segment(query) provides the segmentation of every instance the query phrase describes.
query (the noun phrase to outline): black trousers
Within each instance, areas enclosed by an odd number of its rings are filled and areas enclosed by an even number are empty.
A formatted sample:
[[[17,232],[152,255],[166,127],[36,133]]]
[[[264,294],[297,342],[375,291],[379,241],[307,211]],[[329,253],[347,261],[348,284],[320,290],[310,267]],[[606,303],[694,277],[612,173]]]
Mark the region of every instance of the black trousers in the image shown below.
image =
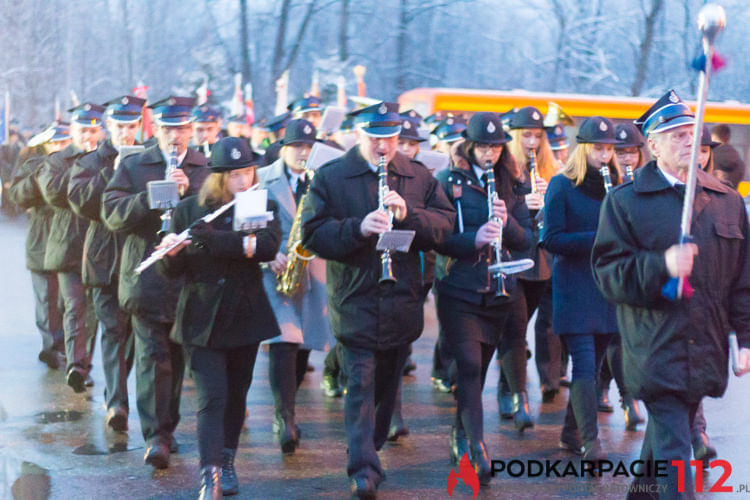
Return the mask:
[[[75,272],[59,272],[57,275],[60,294],[64,303],[63,323],[65,343],[65,349],[67,360],[67,370],[75,369],[86,375],[90,372],[97,328],[97,324],[91,297],[82,283],[80,274]]]
[[[254,344],[230,349],[217,349],[188,345],[184,347],[190,374],[194,381],[197,395],[197,423],[198,443],[201,467],[222,465],[222,448],[237,449],[245,414],[246,397],[252,381],[252,377],[259,344]]]
[[[269,344],[269,365],[268,369],[269,383],[272,391],[276,413],[283,418],[294,417],[295,413],[295,401],[296,393],[305,376],[310,350],[306,349],[300,349],[300,344],[283,342]]]
[[[102,365],[105,379],[105,402],[107,409],[121,407],[127,411],[129,408],[127,382],[128,377],[133,365],[134,355],[134,343],[129,315],[119,307],[117,292],[117,283],[103,287],[91,288],[96,316],[101,326]]]
[[[180,419],[179,408],[184,368],[183,350],[181,346],[172,342],[169,337],[172,324],[159,322],[143,317],[132,315],[132,324],[135,341],[135,357],[137,408],[145,442],[149,445],[156,440],[160,440],[169,446],[174,431]]]
[[[342,368],[345,373],[347,382],[347,393],[345,401],[345,420],[348,448],[348,457],[347,472],[349,477],[365,477],[378,484],[383,480],[384,475],[377,452],[386,442],[402,371],[409,352],[409,344],[386,350],[373,350],[346,346],[339,344],[341,351]]]
[[[551,280],[546,280],[542,295],[540,297],[535,325],[535,361],[542,390],[559,390],[561,376],[565,374],[567,366],[567,351],[559,336],[552,331],[552,293]]]
[[[526,343],[525,339],[528,322],[527,303],[525,298],[522,294],[508,306],[508,313],[498,345],[498,355],[501,360],[501,378],[505,379],[508,389],[513,393],[525,392],[526,388]]]
[[[660,485],[659,499],[673,499],[694,498],[694,486],[692,476],[692,468],[689,464],[691,457],[691,429],[699,403],[689,403],[674,395],[665,395],[657,399],[644,402],[647,408],[649,416],[640,456],[640,460],[664,460],[667,464],[666,470],[668,474],[664,477],[645,478],[633,482],[637,483],[650,482]],[[679,469],[671,465],[673,460],[683,461],[684,466],[684,492],[678,492]]]
[[[65,353],[62,317],[62,310],[60,306],[57,273],[31,271],[32,284],[35,302],[35,315],[36,325],[42,338],[42,350],[48,352],[55,350]]]
[[[485,307],[443,295],[438,295],[438,317],[444,333],[445,342],[455,361],[455,370],[457,401],[457,425],[464,428],[470,441],[474,442],[483,441],[483,408],[481,394],[485,382],[487,370],[499,339],[502,335],[509,313],[509,307],[504,305]]]

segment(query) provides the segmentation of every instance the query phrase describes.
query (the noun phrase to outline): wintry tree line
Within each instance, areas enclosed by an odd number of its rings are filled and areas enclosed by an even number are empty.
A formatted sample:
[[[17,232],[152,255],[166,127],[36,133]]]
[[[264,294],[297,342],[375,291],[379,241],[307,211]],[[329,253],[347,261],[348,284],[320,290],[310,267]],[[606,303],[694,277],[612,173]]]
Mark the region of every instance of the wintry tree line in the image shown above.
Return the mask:
[[[700,45],[695,20],[704,0],[147,0],[0,0],[0,91],[10,90],[15,116],[28,125],[38,125],[52,120],[56,97],[64,108],[71,104],[71,89],[80,98],[98,101],[129,91],[141,81],[149,87],[149,97],[160,97],[170,92],[192,92],[207,78],[215,102],[224,102],[231,98],[235,72],[251,83],[258,116],[272,113],[275,101],[275,82],[284,71],[289,70],[289,95],[291,99],[309,89],[313,72],[318,70],[323,99],[335,100],[337,78],[346,77],[348,94],[357,93],[352,68],[360,63],[368,68],[365,79],[369,95],[394,100],[402,91],[421,86],[435,86],[630,95],[657,95],[672,86],[687,98],[695,93],[696,74],[689,66]],[[729,23],[716,48],[730,63],[712,82],[710,99],[750,102],[750,60],[741,56],[749,41],[750,5],[744,0],[723,0]]]

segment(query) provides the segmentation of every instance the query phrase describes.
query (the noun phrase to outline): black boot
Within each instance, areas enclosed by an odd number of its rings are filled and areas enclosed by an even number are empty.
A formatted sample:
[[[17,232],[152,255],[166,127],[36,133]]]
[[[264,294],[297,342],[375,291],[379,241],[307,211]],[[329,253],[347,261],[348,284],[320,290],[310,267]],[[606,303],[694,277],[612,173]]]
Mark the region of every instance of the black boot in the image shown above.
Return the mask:
[[[514,424],[517,430],[522,433],[527,428],[533,428],[534,424],[529,413],[528,396],[526,391],[518,393],[512,393],[512,404]]]
[[[222,452],[222,473],[221,480],[222,492],[224,496],[230,496],[238,494],[239,486],[235,470],[234,463],[236,449],[224,448]]]
[[[639,408],[638,401],[629,396],[625,395],[623,398],[622,406],[624,410],[626,427],[627,430],[632,431],[636,430],[638,424],[642,424],[644,420]]]
[[[282,452],[285,453],[294,453],[299,444],[299,435],[295,423],[294,415],[288,415],[284,417],[277,416],[277,421],[279,429],[279,440]]]
[[[570,399],[575,415],[575,419],[583,441],[584,453],[584,459],[594,461],[603,460],[605,457],[598,438],[597,413],[598,406],[596,384],[594,380],[585,379],[581,380],[574,380],[571,385],[570,392]]]
[[[498,385],[498,393],[499,411],[502,419],[508,420],[513,418],[513,400],[512,395],[509,391],[503,390],[502,385]]]
[[[392,417],[388,435],[387,438],[388,441],[393,442],[397,441],[400,437],[408,435],[409,433],[408,427],[406,426],[402,416],[401,409],[401,405],[397,405],[397,407],[394,411]]]
[[[559,444],[559,448],[579,455],[582,454],[582,444],[576,421],[574,412],[570,401],[568,404]]]
[[[480,485],[487,485],[490,483],[491,475],[491,467],[486,447],[482,441],[481,441],[471,443],[470,448],[471,461],[480,483]]]
[[[716,449],[711,445],[708,436],[704,431],[693,435],[692,442],[694,456],[696,460],[701,460],[703,464],[703,469],[708,469],[710,463],[717,455]]]
[[[461,459],[469,450],[469,443],[463,428],[458,428],[454,425],[451,429],[449,440],[451,459],[452,465],[457,465]]]
[[[609,399],[609,390],[606,388],[598,391],[598,411],[605,413],[612,413],[614,410],[612,405]]]
[[[207,466],[202,468],[200,472],[201,476],[201,483],[199,495],[199,500],[221,500],[222,496],[221,478],[222,474],[221,467],[217,466]]]

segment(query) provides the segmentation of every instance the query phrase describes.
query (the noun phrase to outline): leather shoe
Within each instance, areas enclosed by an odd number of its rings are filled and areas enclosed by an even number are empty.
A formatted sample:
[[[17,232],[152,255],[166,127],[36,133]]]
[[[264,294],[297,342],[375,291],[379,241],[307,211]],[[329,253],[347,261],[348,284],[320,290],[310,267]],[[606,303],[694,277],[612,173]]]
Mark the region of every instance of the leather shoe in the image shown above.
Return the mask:
[[[557,389],[551,389],[543,388],[542,393],[542,403],[544,404],[548,404],[553,403],[558,391]]]
[[[239,490],[239,485],[234,465],[234,461],[236,452],[236,449],[224,448],[222,452],[222,474],[221,478],[222,492],[223,496],[230,496],[238,494]]]
[[[275,414],[273,423],[274,431],[279,434],[279,440],[282,452],[285,453],[294,453],[299,444],[299,437],[293,416],[283,417],[281,415]]]
[[[404,376],[408,376],[412,371],[416,370],[416,365],[412,359],[411,356],[409,356],[403,369],[403,374]]]
[[[106,423],[113,431],[123,432],[128,430],[128,411],[124,408],[120,406],[109,408],[107,412]]]
[[[84,383],[86,387],[93,387],[94,385],[94,381],[90,374],[88,374],[85,379],[85,381]]]
[[[438,377],[432,377],[431,380],[433,388],[440,392],[444,393],[448,393],[452,392],[452,388],[450,382]]]
[[[350,487],[351,497],[363,500],[374,500],[376,497],[376,493],[377,489],[374,483],[369,478],[363,477],[350,478]]]
[[[406,426],[399,407],[399,410],[394,412],[392,416],[391,423],[389,428],[389,432],[387,437],[387,441],[392,442],[397,441],[399,437],[405,436],[409,434],[408,426]]]
[[[638,401],[628,396],[624,396],[622,406],[624,410],[625,421],[626,425],[626,430],[635,431],[638,424],[642,424],[644,420],[639,408]]]
[[[598,411],[606,413],[612,413],[614,410],[608,396],[608,389],[602,389],[599,394],[598,403]]]
[[[86,378],[84,374],[75,367],[68,371],[66,380],[68,385],[77,393],[83,393],[86,389],[85,382]]]
[[[513,401],[512,394],[508,392],[503,391],[499,391],[498,394],[499,409],[500,413],[502,419],[508,420],[513,419]]]
[[[149,445],[146,451],[144,458],[145,464],[150,465],[156,469],[166,469],[169,464],[169,458],[170,452],[168,446],[160,440],[158,440]]]
[[[480,485],[489,485],[491,478],[491,467],[486,447],[482,441],[471,443],[470,448],[471,462],[479,480]]]
[[[64,369],[66,365],[66,358],[65,354],[61,352],[54,349],[49,350],[43,350],[38,354],[38,359],[46,364],[47,364],[48,368],[53,370]]]
[[[529,412],[528,397],[526,391],[512,394],[513,416],[515,427],[519,433],[523,433],[525,429],[535,427]]]
[[[202,468],[200,472],[201,476],[201,483],[199,495],[199,500],[221,500],[222,496],[222,486],[221,488],[222,470],[220,466],[207,466]]]
[[[169,446],[169,450],[171,454],[177,454],[179,451],[179,446],[178,442],[174,436],[175,435],[171,435],[170,437]]]

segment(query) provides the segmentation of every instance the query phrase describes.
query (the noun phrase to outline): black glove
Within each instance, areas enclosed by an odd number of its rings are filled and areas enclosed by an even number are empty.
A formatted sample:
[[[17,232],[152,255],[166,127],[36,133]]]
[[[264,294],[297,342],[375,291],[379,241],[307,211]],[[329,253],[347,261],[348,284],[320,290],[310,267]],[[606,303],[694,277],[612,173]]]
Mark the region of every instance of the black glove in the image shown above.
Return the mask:
[[[190,238],[197,247],[205,249],[210,255],[218,257],[240,257],[244,255],[244,251],[242,243],[242,236],[239,232],[224,230],[217,230],[202,220],[199,221],[190,228]]]

